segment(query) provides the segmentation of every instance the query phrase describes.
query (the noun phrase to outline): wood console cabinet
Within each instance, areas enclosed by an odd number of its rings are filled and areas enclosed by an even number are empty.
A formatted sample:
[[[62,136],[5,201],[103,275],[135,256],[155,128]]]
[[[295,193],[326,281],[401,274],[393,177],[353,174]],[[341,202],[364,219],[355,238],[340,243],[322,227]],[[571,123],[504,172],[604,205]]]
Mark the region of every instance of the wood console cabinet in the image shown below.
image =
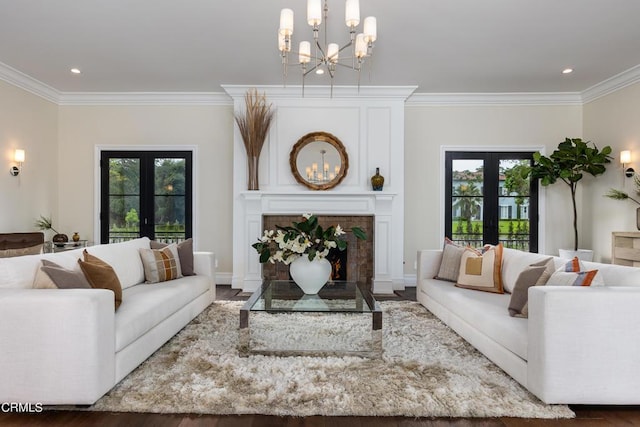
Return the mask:
[[[640,232],[612,232],[612,264],[640,267]]]

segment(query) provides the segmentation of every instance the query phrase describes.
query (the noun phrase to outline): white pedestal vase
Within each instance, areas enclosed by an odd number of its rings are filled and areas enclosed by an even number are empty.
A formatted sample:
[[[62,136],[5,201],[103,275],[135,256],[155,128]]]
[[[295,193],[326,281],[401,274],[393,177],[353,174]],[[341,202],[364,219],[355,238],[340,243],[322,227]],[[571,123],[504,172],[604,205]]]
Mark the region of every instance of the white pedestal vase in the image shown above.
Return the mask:
[[[593,250],[583,249],[578,249],[577,251],[565,249],[559,249],[559,257],[565,259],[572,259],[577,256],[580,260],[587,261],[593,261]]]
[[[326,284],[330,277],[331,273],[331,265],[329,261],[324,258],[320,259],[317,257],[311,262],[305,254],[292,262],[289,267],[291,276],[298,286],[303,290],[305,294],[317,294],[322,287]]]

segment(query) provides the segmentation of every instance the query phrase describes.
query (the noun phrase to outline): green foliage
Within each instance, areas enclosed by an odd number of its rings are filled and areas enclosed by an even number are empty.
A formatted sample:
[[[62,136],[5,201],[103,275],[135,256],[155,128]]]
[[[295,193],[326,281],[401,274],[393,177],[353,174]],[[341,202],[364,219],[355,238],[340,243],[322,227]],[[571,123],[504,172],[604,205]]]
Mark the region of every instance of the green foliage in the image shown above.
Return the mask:
[[[40,230],[48,230],[50,229],[58,235],[58,231],[57,231],[53,228],[52,223],[51,217],[46,217],[42,215],[40,215],[40,217],[35,221],[34,225]]]
[[[127,227],[134,227],[138,225],[139,221],[139,220],[138,214],[136,210],[137,209],[131,208],[125,217],[125,222],[127,225]]]
[[[553,184],[559,180],[563,181],[570,188],[573,207],[574,250],[578,250],[578,234],[577,219],[576,196],[577,184],[587,173],[595,177],[602,174],[606,171],[606,164],[611,162],[611,147],[606,146],[600,151],[595,145],[591,146],[589,141],[583,141],[579,138],[566,138],[549,157],[544,156],[538,152],[533,154],[534,165],[522,171],[522,176],[529,176],[540,181],[541,185],[546,186]]]
[[[530,167],[527,163],[520,163],[509,169],[504,172],[505,176],[504,187],[510,195],[511,194],[515,193],[514,200],[516,207],[516,218],[520,220],[521,214],[520,206],[524,204],[526,198],[529,194],[530,186],[530,181],[528,171]]]
[[[640,201],[633,198],[627,193],[623,191],[611,188],[607,194],[604,195],[607,197],[616,200],[630,200],[640,205]],[[640,196],[640,176],[634,173],[633,178],[635,186],[635,193]]]
[[[292,226],[276,226],[276,230],[265,230],[263,236],[251,246],[259,253],[261,263],[278,261],[286,264],[303,255],[307,256],[310,261],[317,257],[322,258],[326,257],[332,248],[336,248],[342,251],[347,248],[347,243],[342,236],[346,233],[340,226],[330,226],[324,230],[318,223],[317,216],[308,214],[299,222],[292,222]],[[355,237],[362,240],[366,240],[366,234],[360,227],[350,228]]]

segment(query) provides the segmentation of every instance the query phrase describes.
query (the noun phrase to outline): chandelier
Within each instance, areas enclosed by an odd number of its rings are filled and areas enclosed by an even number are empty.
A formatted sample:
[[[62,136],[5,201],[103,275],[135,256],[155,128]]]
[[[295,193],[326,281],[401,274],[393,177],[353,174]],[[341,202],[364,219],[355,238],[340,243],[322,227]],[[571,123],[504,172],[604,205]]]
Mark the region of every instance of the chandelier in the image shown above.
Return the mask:
[[[340,171],[340,165],[335,165],[333,172],[330,172],[330,164],[325,161],[326,150],[321,148],[320,152],[321,156],[321,160],[320,165],[321,170],[319,170],[318,163],[314,162],[309,166],[306,166],[305,171],[307,181],[316,184],[324,184],[329,182],[335,179],[336,175],[338,175]]]
[[[304,97],[304,82],[307,75],[312,72],[320,75],[326,72],[331,76],[331,96],[333,93],[333,79],[335,75],[337,66],[345,67],[357,72],[358,90],[360,86],[360,73],[362,65],[366,57],[372,55],[373,43],[377,37],[377,25],[376,18],[372,16],[364,18],[363,33],[357,33],[360,20],[359,0],[346,0],[345,7],[345,23],[349,30],[349,41],[341,47],[338,43],[328,43],[327,22],[329,10],[327,0],[322,4],[322,0],[307,0],[307,21],[313,30],[313,42],[301,41],[297,52],[291,52],[294,16],[293,10],[286,8],[281,10],[278,34],[278,47],[281,54],[283,69],[283,78],[286,85],[287,70],[290,54],[298,54],[298,63],[301,67],[302,73],[302,88]],[[323,42],[320,41],[320,26],[323,22]],[[314,48],[312,53],[312,42]]]

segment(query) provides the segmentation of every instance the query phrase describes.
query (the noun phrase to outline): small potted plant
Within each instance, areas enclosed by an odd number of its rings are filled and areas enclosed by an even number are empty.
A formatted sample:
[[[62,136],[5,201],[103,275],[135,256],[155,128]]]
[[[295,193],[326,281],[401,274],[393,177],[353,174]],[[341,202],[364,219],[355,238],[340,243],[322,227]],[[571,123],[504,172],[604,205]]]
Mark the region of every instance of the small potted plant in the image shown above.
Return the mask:
[[[579,250],[578,221],[578,215],[576,203],[576,195],[579,183],[586,173],[595,177],[602,174],[606,171],[606,164],[611,162],[611,147],[605,146],[600,150],[593,144],[578,138],[566,138],[549,157],[545,156],[538,152],[533,155],[534,164],[523,171],[523,175],[540,180],[541,185],[546,186],[553,184],[559,180],[563,182],[569,187],[573,210],[573,219],[574,241],[573,251],[560,249],[560,256],[567,257],[579,256],[585,259],[592,258],[592,250]]]
[[[336,248],[341,251],[347,248],[347,243],[344,239],[345,232],[340,225],[333,226],[323,229],[318,223],[317,216],[310,214],[304,214],[302,222],[293,222],[291,226],[276,226],[277,230],[265,230],[263,235],[252,246],[259,254],[261,263],[272,262],[270,263],[281,262],[289,266],[291,277],[303,290],[307,294],[316,294],[329,279],[331,272],[331,264],[326,258],[332,248]],[[363,240],[367,238],[366,234],[360,227],[352,227],[351,230],[356,238]]]
[[[52,223],[51,217],[46,217],[42,215],[35,221],[35,226],[39,229],[45,231],[51,229],[55,234],[52,238],[53,243],[64,243],[69,241],[68,236],[65,234],[58,233],[58,231],[53,228]]]
[[[616,200],[630,200],[639,205],[640,205],[640,201],[632,197],[627,193],[623,191],[611,188],[607,194],[604,195],[607,197]],[[636,194],[640,196],[640,178],[637,174],[633,176],[634,182],[636,189]],[[636,208],[636,224],[639,231],[640,229],[640,207]]]

